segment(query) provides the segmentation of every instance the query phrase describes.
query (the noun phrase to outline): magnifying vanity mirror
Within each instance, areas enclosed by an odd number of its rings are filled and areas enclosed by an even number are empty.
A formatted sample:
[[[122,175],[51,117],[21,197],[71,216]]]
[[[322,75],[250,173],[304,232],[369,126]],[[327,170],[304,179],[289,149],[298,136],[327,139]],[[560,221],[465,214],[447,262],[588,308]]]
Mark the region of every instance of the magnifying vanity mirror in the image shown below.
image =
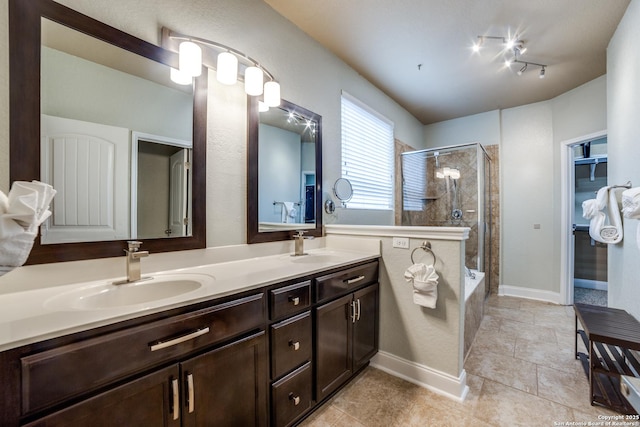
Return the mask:
[[[287,101],[283,101],[279,107],[272,107],[267,111],[259,112],[257,98],[249,98],[248,167],[248,188],[247,243],[253,243],[291,239],[292,231],[299,230],[307,230],[307,235],[322,236],[321,200],[322,166],[321,116]]]
[[[177,55],[49,0],[10,0],[10,118],[11,180],[38,180],[52,184],[58,192],[52,205],[53,216],[42,226],[40,238],[36,239],[28,264],[117,256],[122,255],[125,240],[143,240],[145,251],[158,252],[205,247],[206,74],[187,87],[176,85],[169,80],[169,66],[177,67]]]

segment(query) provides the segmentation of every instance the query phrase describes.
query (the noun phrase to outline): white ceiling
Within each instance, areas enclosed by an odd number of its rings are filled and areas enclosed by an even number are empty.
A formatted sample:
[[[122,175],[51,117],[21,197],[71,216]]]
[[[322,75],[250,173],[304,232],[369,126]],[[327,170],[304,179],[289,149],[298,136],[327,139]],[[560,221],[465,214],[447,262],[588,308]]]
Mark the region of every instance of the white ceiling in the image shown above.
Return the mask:
[[[344,61],[414,115],[424,124],[550,99],[606,73],[606,48],[630,0],[273,0],[263,0]],[[478,35],[507,37],[515,34],[524,41],[528,51],[521,59],[548,65],[545,79],[539,79],[539,67],[530,67],[520,77],[516,73],[520,67],[505,68],[500,41],[487,41],[480,53],[473,53],[471,47]]]

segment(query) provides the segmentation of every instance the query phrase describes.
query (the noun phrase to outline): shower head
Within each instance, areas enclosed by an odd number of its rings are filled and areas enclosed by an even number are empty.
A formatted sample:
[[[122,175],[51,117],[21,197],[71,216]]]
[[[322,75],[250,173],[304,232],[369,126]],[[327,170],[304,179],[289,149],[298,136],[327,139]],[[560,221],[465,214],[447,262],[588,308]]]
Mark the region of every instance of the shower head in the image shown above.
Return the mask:
[[[436,168],[438,168],[440,167],[439,162],[439,158],[438,160],[439,154],[439,153],[437,150],[435,153],[434,151],[435,164]]]

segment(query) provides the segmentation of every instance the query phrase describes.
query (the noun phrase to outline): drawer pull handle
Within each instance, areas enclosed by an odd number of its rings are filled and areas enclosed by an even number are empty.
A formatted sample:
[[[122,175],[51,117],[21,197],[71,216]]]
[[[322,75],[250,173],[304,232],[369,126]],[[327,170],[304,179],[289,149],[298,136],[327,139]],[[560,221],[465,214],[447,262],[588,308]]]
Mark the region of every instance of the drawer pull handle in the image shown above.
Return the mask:
[[[345,283],[349,285],[356,283],[366,278],[364,275],[361,275],[350,279],[348,279],[344,280]]]
[[[361,303],[360,299],[357,299],[357,303],[356,320],[359,321],[360,321],[361,313]]]
[[[289,301],[295,306],[298,306],[300,303],[300,298],[298,297],[289,297]]]
[[[289,396],[289,398],[293,403],[296,407],[300,402],[300,397],[298,396],[294,396],[293,393],[290,393]]]
[[[300,346],[300,342],[299,341],[293,342],[295,341],[289,341],[289,346],[293,348],[294,352],[295,351],[299,350]]]
[[[173,408],[172,413],[173,411],[173,420],[178,420],[179,418],[180,413],[179,390],[179,384],[177,379],[173,379],[172,382],[172,391],[173,397],[172,402]]]
[[[189,413],[193,413],[195,404],[194,403],[194,389],[193,374],[189,374],[187,375],[188,403],[188,411]]]
[[[176,345],[184,342],[198,337],[208,333],[210,331],[209,327],[204,327],[206,328],[199,329],[193,332],[170,340],[164,341],[159,341],[149,346],[151,351],[155,351]]]

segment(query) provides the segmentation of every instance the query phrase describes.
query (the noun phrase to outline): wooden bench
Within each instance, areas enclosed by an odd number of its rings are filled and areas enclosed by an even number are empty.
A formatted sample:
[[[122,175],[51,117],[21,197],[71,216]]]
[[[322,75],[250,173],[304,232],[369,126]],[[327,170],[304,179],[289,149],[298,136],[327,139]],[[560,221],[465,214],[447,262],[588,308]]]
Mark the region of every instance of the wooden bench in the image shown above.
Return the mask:
[[[624,310],[575,303],[574,307],[575,313],[575,356],[581,360],[590,384],[591,405],[598,404],[612,409],[624,414],[636,414],[635,410],[622,395],[620,389],[620,374],[640,377],[640,363],[637,355],[630,350],[640,351],[640,322]],[[588,354],[583,353],[578,351],[578,335],[582,338]]]

